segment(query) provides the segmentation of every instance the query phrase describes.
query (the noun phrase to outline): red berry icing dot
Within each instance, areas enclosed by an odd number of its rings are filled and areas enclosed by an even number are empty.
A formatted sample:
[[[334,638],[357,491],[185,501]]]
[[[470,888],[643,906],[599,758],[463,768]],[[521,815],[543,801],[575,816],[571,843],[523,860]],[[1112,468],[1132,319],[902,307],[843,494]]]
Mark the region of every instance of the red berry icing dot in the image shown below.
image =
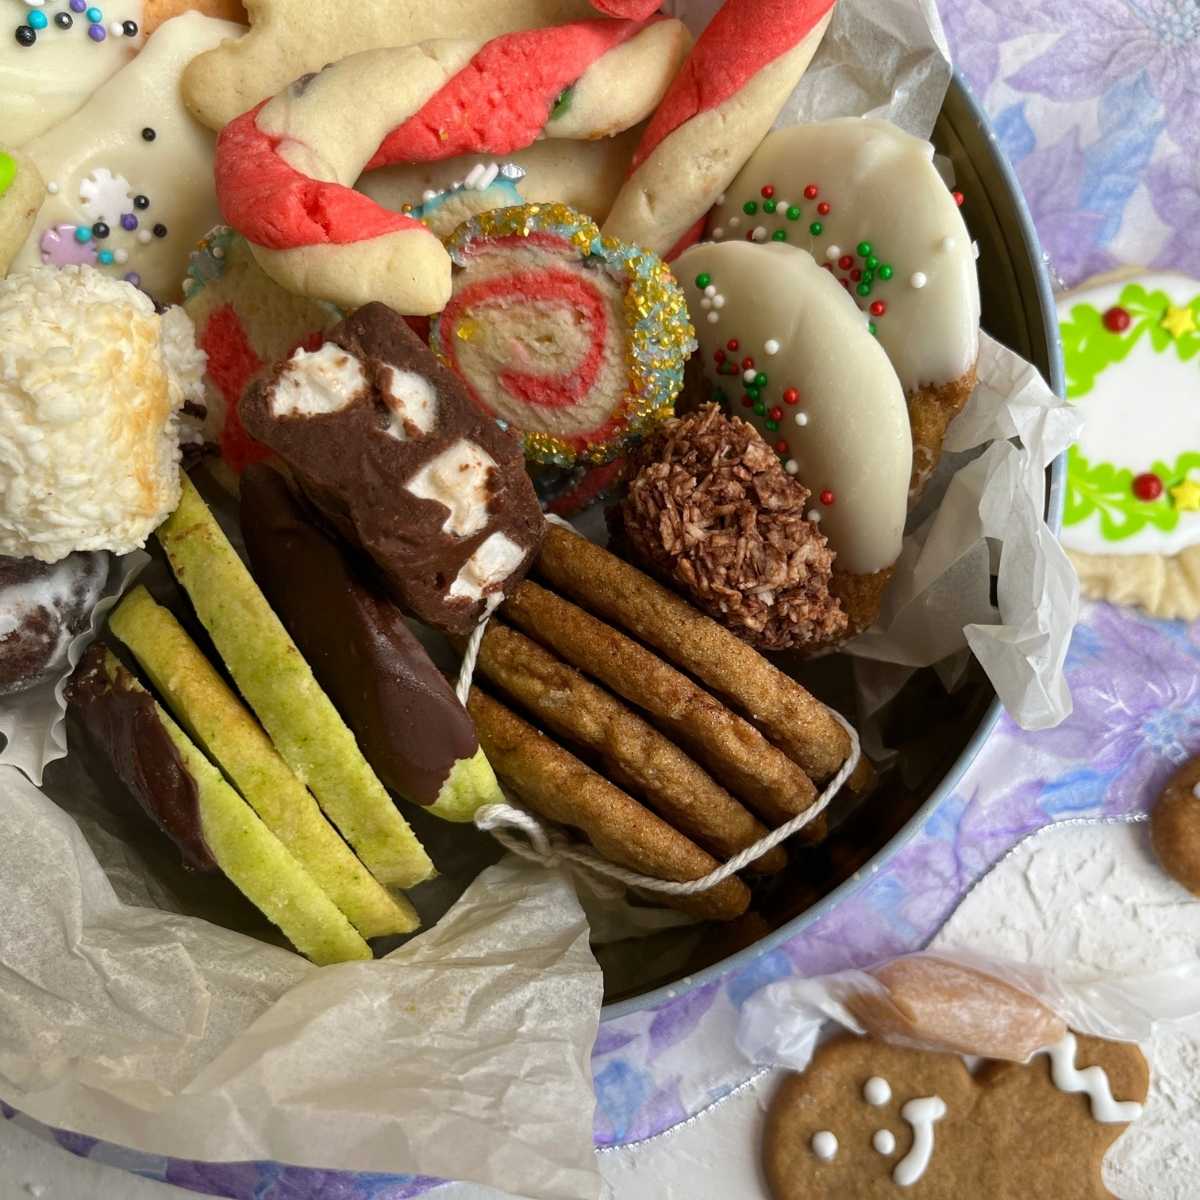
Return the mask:
[[[769,412],[769,418],[773,421],[778,422],[782,420],[783,416],[783,410],[779,407],[774,407]]]
[[[1132,483],[1132,491],[1137,498],[1144,501],[1152,501],[1158,499],[1163,494],[1163,482],[1155,473],[1143,473],[1135,477]]]
[[[775,191],[774,187],[770,185],[766,185],[761,188],[761,197],[768,199],[773,198]]]
[[[739,347],[739,343],[737,339],[730,339],[725,346],[727,350],[732,353],[736,353]]]
[[[962,206],[965,199],[964,194],[960,191],[956,190],[952,192],[952,196],[957,206]]]
[[[743,394],[741,398],[741,403],[743,407],[751,408],[754,402],[751,397],[747,394]]]
[[[724,364],[726,357],[725,351],[719,348],[714,351],[713,357],[716,364]]]
[[[878,300],[871,303],[869,307],[870,313],[874,316],[882,316],[887,312],[886,301]]]
[[[817,205],[817,210],[818,214],[823,216],[828,214],[830,212],[831,208],[828,202],[822,202]]]
[[[856,282],[860,281],[862,277],[862,272],[860,268],[856,268],[851,271],[851,279]]]
[[[781,439],[776,442],[774,447],[777,454],[782,455],[786,454],[789,449],[788,444],[785,439]]]
[[[818,194],[818,187],[814,184],[809,184],[804,189],[803,194],[805,198],[810,200],[815,198]]]
[[[854,264],[854,258],[850,255],[842,255],[838,261],[838,266],[844,270],[850,270]]]
[[[754,368],[754,359],[748,355],[747,357],[743,358],[741,365],[743,370],[748,370]]]
[[[794,405],[798,402],[799,396],[797,389],[789,387],[783,393],[783,399],[786,405]]]
[[[835,497],[833,491],[829,489],[824,489],[819,496],[820,503],[825,506],[829,506],[834,503]]]
[[[1121,307],[1115,306],[1110,308],[1103,314],[1102,321],[1106,329],[1113,333],[1122,333],[1129,329],[1131,322],[1131,316],[1128,311]]]

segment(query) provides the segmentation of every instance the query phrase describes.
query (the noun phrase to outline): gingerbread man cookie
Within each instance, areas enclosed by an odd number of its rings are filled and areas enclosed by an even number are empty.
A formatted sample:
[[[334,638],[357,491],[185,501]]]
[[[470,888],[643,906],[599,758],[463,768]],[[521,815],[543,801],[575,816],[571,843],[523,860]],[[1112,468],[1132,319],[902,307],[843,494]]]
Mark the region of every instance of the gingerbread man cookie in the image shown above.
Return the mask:
[[[1200,758],[1194,758],[1179,769],[1169,782],[1151,816],[1150,827],[1152,844],[1156,855],[1167,873],[1194,894],[1200,897]]]
[[[841,1036],[820,1048],[806,1072],[786,1078],[768,1112],[763,1152],[766,1177],[774,1200],[1006,1200],[1112,1200],[1099,1175],[1104,1152],[1139,1115],[1149,1087],[1148,1067],[1138,1047],[1070,1034],[1026,1065],[988,1061],[973,1075],[959,1056],[903,1049],[865,1038]]]

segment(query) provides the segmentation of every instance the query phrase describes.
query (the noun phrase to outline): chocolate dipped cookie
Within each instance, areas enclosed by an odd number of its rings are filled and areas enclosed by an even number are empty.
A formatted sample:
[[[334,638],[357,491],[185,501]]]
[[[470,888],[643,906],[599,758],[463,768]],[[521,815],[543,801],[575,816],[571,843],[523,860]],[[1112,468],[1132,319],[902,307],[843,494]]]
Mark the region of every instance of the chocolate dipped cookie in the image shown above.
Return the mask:
[[[341,547],[313,524],[312,515],[279,472],[260,464],[246,469],[241,482],[240,524],[255,579],[354,734],[365,757],[390,790],[446,819],[467,821],[482,804],[503,801],[499,786],[479,743],[471,719],[395,605],[370,584]]]
[[[247,431],[286,461],[306,497],[337,533],[372,560],[386,589],[404,611],[447,633],[466,633],[523,577],[541,541],[543,521],[518,441],[473,407],[461,381],[441,365],[400,316],[380,303],[361,307],[327,333],[325,342],[313,352],[300,349],[254,383],[241,398],[240,413]]]

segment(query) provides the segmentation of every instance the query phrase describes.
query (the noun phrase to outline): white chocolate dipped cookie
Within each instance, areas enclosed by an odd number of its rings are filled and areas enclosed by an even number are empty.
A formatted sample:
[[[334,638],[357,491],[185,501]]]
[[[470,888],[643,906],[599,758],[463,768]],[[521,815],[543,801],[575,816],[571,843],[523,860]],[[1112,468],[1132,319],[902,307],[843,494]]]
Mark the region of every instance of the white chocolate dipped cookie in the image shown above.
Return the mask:
[[[1143,271],[1101,277],[1059,297],[1058,310],[1069,398],[1082,407],[1086,418],[1080,440],[1070,448],[1062,540],[1077,568],[1086,595],[1143,608],[1157,617],[1193,619],[1200,617],[1200,373],[1200,282],[1178,273]]]
[[[807,250],[837,278],[868,317],[901,382],[908,401],[914,444],[912,490],[915,499],[937,462],[947,426],[971,395],[978,353],[980,302],[973,246],[959,208],[960,197],[950,192],[933,163],[933,146],[880,119],[845,118],[773,131],[752,155],[710,218],[710,236],[715,240],[783,241]]]
[[[143,40],[141,28],[143,13],[141,0],[64,0],[52,7],[43,0],[3,0],[10,22],[0,38],[0,138],[9,147],[20,147],[74,114],[101,85],[133,59]]]
[[[240,32],[241,26],[190,12],[162,24],[134,61],[115,75],[72,117],[24,147],[51,191],[13,264],[15,270],[40,265],[88,264],[115,278],[133,282],[163,304],[178,299],[188,252],[219,219],[212,174],[214,137],[185,111],[178,86],[184,67],[196,53]]]
[[[912,462],[912,443],[903,391],[890,363],[864,318],[832,276],[803,251],[779,242],[759,243],[731,242],[697,244],[675,262],[695,328],[705,380],[734,413],[752,421],[814,498],[813,512],[835,553],[833,589],[847,611],[852,632],[866,627],[874,618],[892,566],[900,552]]]

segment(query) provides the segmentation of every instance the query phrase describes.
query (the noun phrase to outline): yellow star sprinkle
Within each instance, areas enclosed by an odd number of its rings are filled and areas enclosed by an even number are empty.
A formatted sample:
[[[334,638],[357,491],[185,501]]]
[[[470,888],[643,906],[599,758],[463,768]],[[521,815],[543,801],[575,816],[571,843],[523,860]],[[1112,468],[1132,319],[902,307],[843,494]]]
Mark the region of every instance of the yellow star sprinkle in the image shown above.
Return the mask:
[[[1200,484],[1191,479],[1185,479],[1182,483],[1169,489],[1177,511],[1200,511]]]
[[[1195,332],[1197,328],[1194,314],[1190,307],[1177,307],[1169,305],[1164,315],[1160,321],[1160,326],[1176,339],[1186,333]]]

